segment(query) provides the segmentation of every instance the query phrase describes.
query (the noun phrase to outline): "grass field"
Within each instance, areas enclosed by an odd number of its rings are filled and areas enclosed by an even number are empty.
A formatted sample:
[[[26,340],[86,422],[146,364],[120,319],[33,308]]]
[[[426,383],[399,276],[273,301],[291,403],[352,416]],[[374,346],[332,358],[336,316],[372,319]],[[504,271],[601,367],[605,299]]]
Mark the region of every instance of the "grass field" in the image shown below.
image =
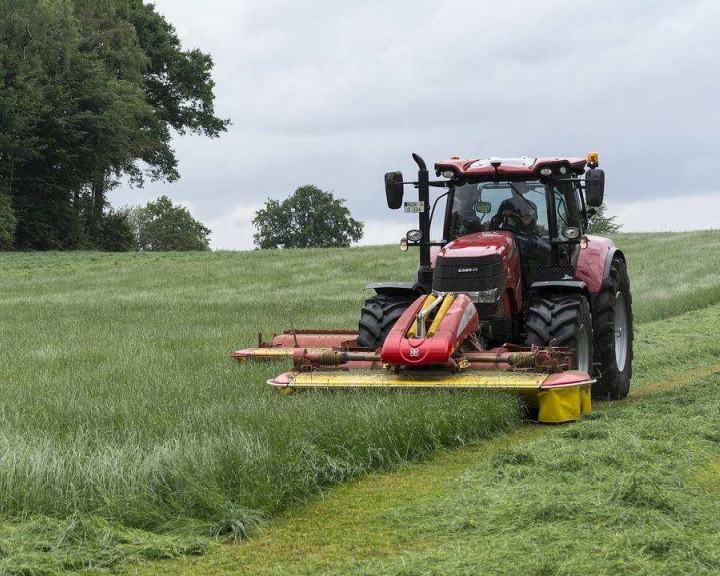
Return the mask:
[[[2,313],[0,371],[5,397],[0,414],[0,511],[5,519],[0,571],[105,570],[124,562],[202,554],[215,547],[214,538],[241,538],[260,521],[303,502],[326,487],[370,471],[385,470],[427,456],[442,447],[466,444],[502,434],[519,426],[519,408],[512,398],[488,395],[306,394],[288,398],[271,394],[263,381],[281,368],[276,365],[237,367],[227,356],[233,349],[254,343],[258,331],[271,332],[287,326],[288,308],[296,325],[323,328],[351,327],[355,324],[365,281],[413,279],[417,256],[388,247],[339,250],[193,254],[5,254],[0,259],[0,309]],[[676,322],[673,317],[720,302],[720,232],[680,234],[624,235],[617,240],[629,258],[637,322],[662,321],[662,328],[648,336],[639,328],[637,375],[641,384],[716,358],[717,319],[701,328]],[[673,326],[685,337],[705,338],[699,346],[685,347],[673,354]]]
[[[130,568],[129,574],[206,574],[215,576],[239,573],[268,575],[317,574],[366,575],[455,574],[566,575],[583,574],[714,574],[720,572],[720,341],[720,304],[639,326],[637,387],[627,401],[596,405],[596,411],[576,425],[555,427],[527,426],[512,433],[458,450],[443,452],[429,462],[405,466],[397,472],[370,476],[333,491],[325,498],[286,515],[247,544],[213,550],[202,558]],[[687,355],[687,348],[671,353],[668,343],[677,337],[691,338],[696,352]]]

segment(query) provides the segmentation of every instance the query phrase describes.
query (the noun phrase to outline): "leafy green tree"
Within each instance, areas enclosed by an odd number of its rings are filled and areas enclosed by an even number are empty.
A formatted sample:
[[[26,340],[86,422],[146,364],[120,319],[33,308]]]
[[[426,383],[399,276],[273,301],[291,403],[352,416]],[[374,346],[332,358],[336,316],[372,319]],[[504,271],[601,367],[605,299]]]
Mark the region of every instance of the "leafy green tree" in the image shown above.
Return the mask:
[[[11,200],[9,196],[0,193],[0,250],[8,250],[12,248],[14,244],[15,232],[17,221],[11,205]]]
[[[133,141],[131,157],[119,166],[108,160],[104,169],[98,170],[92,184],[94,215],[90,222],[99,222],[104,202],[106,190],[117,184],[117,177],[124,173],[129,174],[133,183],[142,186],[146,174],[153,180],[175,181],[179,178],[176,155],[171,147],[172,130],[182,135],[189,132],[214,138],[227,130],[229,120],[216,117],[214,111],[214,82],[211,75],[213,64],[211,56],[196,49],[184,51],[174,28],[155,8],[153,4],[146,4],[141,0],[72,0],[85,22],[97,22],[89,28],[91,43],[96,45],[96,51],[111,72],[115,72],[118,78],[132,80],[133,84],[142,88],[145,106],[150,108],[150,113],[139,113],[135,127],[143,139]],[[139,161],[147,167],[144,174],[139,167]],[[145,108],[136,102],[138,112]],[[105,32],[98,35],[97,30]]]
[[[137,238],[137,246],[139,250],[148,251],[202,251],[209,250],[209,236],[212,231],[193,218],[188,209],[182,206],[175,206],[168,197],[162,196],[156,200],[149,202],[146,206],[133,208],[130,213],[130,220],[135,226]]]
[[[282,201],[268,199],[264,207],[256,212],[253,224],[255,228],[254,243],[262,249],[326,247],[346,247],[362,238],[364,224],[352,218],[349,209],[344,206],[345,199],[336,199],[331,192],[326,192],[313,185],[306,185],[297,189],[293,195]]]
[[[69,168],[76,156],[75,147],[81,138],[72,129],[77,108],[74,102],[76,78],[80,65],[76,48],[79,36],[71,6],[60,2],[34,2],[30,0],[0,0],[0,79],[0,192],[10,195],[18,221],[16,239],[19,247],[61,248],[72,240],[74,213],[70,204],[72,191],[83,184],[83,174]]]
[[[602,235],[615,234],[619,232],[622,226],[616,222],[616,216],[608,216],[606,213],[606,205],[602,204],[590,221],[590,225],[587,231],[589,234]]]
[[[215,137],[225,130],[229,122],[215,117],[211,57],[197,50],[183,51],[175,30],[151,5],[137,0],[0,0],[0,194],[10,195],[18,221],[16,236],[18,248],[61,249],[102,244],[107,192],[126,174],[134,184],[142,185],[144,178],[174,180],[178,178],[177,161],[170,145],[173,130],[180,133],[191,132]]]
[[[103,216],[100,248],[105,251],[112,252],[125,252],[137,249],[137,237],[129,216],[129,210],[113,210],[111,209]]]

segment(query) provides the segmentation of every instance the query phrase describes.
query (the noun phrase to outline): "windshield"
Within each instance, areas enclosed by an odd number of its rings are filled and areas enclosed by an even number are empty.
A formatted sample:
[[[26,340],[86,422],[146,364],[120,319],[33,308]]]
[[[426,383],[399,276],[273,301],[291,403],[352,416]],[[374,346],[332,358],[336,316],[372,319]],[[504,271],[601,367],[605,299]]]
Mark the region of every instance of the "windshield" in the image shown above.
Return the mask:
[[[455,187],[451,208],[450,229],[450,239],[476,232],[495,230],[508,230],[524,236],[538,236],[549,240],[545,185],[536,180],[525,182],[487,182],[467,184]],[[560,182],[555,188],[555,207],[560,231],[569,226],[579,226],[579,222],[575,222],[579,213],[577,206],[577,195],[574,187],[570,182],[564,183]]]

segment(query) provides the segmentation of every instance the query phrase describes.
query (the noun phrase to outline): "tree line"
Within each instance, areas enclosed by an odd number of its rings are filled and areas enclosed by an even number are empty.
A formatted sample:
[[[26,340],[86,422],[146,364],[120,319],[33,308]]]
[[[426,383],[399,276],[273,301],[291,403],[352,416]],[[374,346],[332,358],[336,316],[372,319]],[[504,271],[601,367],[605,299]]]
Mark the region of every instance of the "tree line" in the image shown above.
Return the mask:
[[[106,248],[128,238],[126,232],[131,229],[137,236],[138,224],[130,221],[132,210],[115,211],[108,205],[107,194],[124,177],[140,187],[147,180],[175,181],[179,176],[171,139],[173,134],[195,133],[213,138],[226,131],[229,121],[215,116],[211,57],[197,49],[184,50],[173,26],[151,5],[139,0],[0,0],[0,249],[40,249]],[[168,199],[155,201],[167,210]]]

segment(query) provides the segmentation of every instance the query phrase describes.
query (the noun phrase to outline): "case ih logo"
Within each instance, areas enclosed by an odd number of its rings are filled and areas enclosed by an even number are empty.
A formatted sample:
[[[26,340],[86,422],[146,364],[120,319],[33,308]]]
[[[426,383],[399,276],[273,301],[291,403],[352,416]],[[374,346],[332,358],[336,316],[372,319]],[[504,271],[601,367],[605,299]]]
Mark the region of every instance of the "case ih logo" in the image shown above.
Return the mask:
[[[477,267],[474,267],[470,268],[460,268],[458,269],[458,273],[467,273],[476,272],[480,269]]]

